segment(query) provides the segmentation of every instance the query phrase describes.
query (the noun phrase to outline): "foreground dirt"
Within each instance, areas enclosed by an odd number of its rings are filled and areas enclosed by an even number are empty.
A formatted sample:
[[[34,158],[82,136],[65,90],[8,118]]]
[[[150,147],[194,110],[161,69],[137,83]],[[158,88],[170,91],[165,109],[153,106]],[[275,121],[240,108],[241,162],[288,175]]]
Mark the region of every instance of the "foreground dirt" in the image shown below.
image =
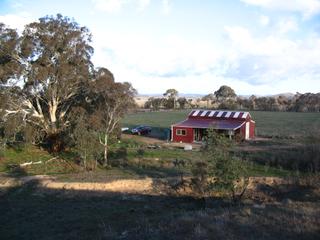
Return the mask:
[[[16,178],[2,176],[0,180],[0,188],[3,192],[7,189],[24,185],[30,183],[36,183],[38,187],[47,189],[84,191],[103,192],[133,193],[137,193],[141,194],[146,192],[150,193],[152,190],[153,179],[149,178],[133,180],[117,180],[110,182],[105,183],[97,182],[65,182],[57,181],[54,177],[43,175],[38,175],[36,176],[29,176],[16,179]]]
[[[231,204],[227,199],[210,199],[203,205],[203,200],[185,196],[170,195],[156,188],[161,182],[170,180],[153,178],[135,179],[121,179],[103,182],[66,182],[61,179],[43,175],[22,177],[18,178],[7,175],[0,175],[0,188],[3,194],[0,198],[0,233],[1,239],[90,239],[145,239],[164,240],[237,239],[262,239],[266,240],[281,239],[319,239],[320,213],[319,204],[320,194],[318,185],[300,182],[295,184],[294,179],[272,178],[252,178],[246,195],[242,203],[238,205]]]
[[[168,179],[154,179],[150,178],[138,179],[122,179],[105,182],[66,182],[59,180],[52,176],[43,175],[29,176],[17,178],[5,175],[0,175],[0,192],[4,193],[8,189],[25,185],[32,182],[37,184],[37,186],[43,189],[70,190],[74,190],[98,192],[116,192],[120,193],[149,194],[163,194],[161,185],[170,182]],[[258,189],[264,189],[269,192],[276,187],[285,191],[285,189],[296,184],[294,179],[287,179],[276,177],[251,177],[249,179],[248,190],[254,191]],[[171,183],[180,180],[178,179],[172,178]]]

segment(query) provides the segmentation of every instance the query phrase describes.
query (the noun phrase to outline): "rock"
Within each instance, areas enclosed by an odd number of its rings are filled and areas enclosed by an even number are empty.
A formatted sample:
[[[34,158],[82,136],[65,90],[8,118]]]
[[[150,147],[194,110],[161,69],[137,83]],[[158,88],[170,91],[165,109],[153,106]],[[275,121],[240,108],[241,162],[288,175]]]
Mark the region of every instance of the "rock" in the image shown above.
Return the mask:
[[[184,146],[184,150],[187,151],[191,151],[192,149],[192,145],[187,144]]]

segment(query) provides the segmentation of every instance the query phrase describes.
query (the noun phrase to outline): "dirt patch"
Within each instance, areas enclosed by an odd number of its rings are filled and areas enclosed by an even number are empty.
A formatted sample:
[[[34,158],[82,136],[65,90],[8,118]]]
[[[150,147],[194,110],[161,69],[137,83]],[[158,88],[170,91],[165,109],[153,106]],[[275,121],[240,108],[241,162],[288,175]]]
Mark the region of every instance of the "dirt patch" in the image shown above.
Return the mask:
[[[8,176],[0,176],[0,195],[5,193],[9,188],[23,186],[26,184],[31,183],[37,184],[40,191],[57,190],[67,190],[73,194],[82,193],[117,193],[143,194],[160,195],[173,193],[180,195],[190,196],[191,190],[188,184],[189,179],[184,179],[186,184],[181,187],[178,178],[172,178],[154,179],[150,178],[138,179],[121,179],[108,182],[68,182],[60,181],[53,177],[44,175],[39,175],[35,176],[28,176],[19,178],[15,178]],[[297,184],[294,179],[274,177],[249,177],[249,183],[246,194],[246,198],[261,203],[280,202],[287,198],[294,199],[302,197],[303,198],[313,195],[314,190],[303,184]]]
[[[56,189],[73,190],[88,191],[111,192],[134,193],[142,193],[151,192],[153,188],[152,189],[153,182],[151,178],[145,178],[147,179],[131,180],[117,180],[112,182],[106,183],[97,183],[75,182],[59,182],[48,180],[41,182],[41,186],[50,189]]]
[[[126,180],[117,180],[110,182],[106,183],[88,182],[65,182],[57,181],[54,177],[43,175],[39,175],[35,176],[30,176],[18,178],[6,177],[2,177],[0,180],[0,190],[3,194],[7,189],[14,187],[22,186],[31,182],[36,183],[38,187],[43,189],[62,190],[88,191],[97,192],[103,192],[138,193],[140,194],[145,193],[151,193],[153,189],[153,180],[150,178],[141,179],[133,180],[130,179]]]
[[[166,141],[155,138],[144,136],[135,135],[127,134],[123,134],[122,133],[121,138],[126,139],[132,139],[137,141],[140,142],[147,144],[162,144],[166,142]]]

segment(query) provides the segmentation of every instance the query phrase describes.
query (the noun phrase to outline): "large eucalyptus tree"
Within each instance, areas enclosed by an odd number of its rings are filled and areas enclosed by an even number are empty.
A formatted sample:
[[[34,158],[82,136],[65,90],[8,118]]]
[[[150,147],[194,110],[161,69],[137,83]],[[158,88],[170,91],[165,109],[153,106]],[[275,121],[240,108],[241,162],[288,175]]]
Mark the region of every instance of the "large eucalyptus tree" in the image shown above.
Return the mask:
[[[50,141],[53,145],[59,137],[69,126],[70,112],[71,108],[75,105],[77,99],[82,92],[82,88],[88,84],[92,68],[92,64],[90,59],[94,49],[90,46],[91,36],[87,28],[79,26],[76,22],[59,14],[56,17],[50,16],[38,19],[40,21],[26,25],[24,31],[19,35],[16,30],[8,28],[4,25],[0,24],[0,82],[10,94],[11,100],[5,110],[4,117],[14,114],[22,114],[24,121],[33,125],[40,129],[43,133],[46,139]]]

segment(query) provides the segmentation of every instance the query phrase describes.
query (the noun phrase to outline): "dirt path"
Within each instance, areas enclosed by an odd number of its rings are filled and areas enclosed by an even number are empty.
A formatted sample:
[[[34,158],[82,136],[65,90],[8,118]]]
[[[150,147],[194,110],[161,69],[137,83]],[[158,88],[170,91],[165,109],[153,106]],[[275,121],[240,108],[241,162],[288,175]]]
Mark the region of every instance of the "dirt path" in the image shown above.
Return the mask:
[[[65,190],[92,191],[103,192],[138,193],[144,193],[148,192],[150,193],[153,189],[153,180],[150,178],[140,179],[134,180],[136,179],[117,180],[110,182],[106,183],[96,182],[67,182],[57,181],[54,177],[43,175],[38,175],[36,176],[29,176],[20,178],[4,177],[0,178],[0,192],[2,189],[2,192],[10,188],[24,185],[32,182],[37,184],[38,187],[48,189]]]
[[[14,178],[9,176],[0,176],[0,192],[4,192],[8,189],[14,187],[22,186],[32,182],[37,184],[37,186],[43,189],[84,191],[103,192],[132,193],[137,193],[141,194],[152,193],[156,193],[155,190],[156,183],[158,183],[159,179],[146,178],[142,179],[129,179],[117,180],[110,182],[105,183],[101,182],[68,182],[58,181],[55,177],[44,175],[38,175],[36,176],[30,176],[18,178]],[[289,180],[281,178],[275,177],[251,177],[249,180],[249,184],[248,189],[255,189],[259,184],[276,185],[285,184],[289,182]],[[166,178],[161,180],[166,181]]]
[[[162,144],[167,142],[165,141],[160,139],[144,136],[135,135],[129,134],[123,134],[122,133],[121,138],[126,139],[132,139],[143,143],[150,144]]]

